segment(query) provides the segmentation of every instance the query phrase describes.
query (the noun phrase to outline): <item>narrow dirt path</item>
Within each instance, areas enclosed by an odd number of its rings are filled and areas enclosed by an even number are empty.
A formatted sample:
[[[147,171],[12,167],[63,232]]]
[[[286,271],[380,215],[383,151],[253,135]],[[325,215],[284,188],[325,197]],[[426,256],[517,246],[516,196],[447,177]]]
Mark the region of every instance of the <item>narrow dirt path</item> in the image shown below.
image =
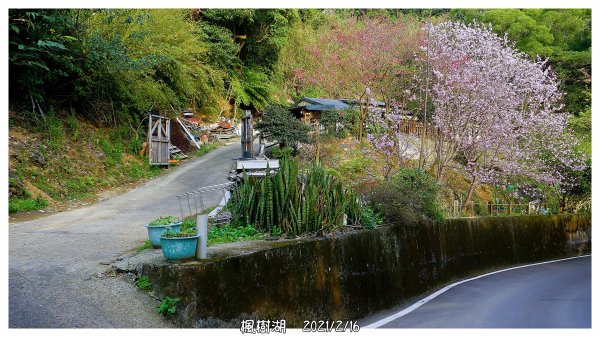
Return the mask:
[[[150,328],[173,327],[170,323],[155,313],[156,301],[146,294],[139,291],[122,276],[107,276],[109,262],[142,244],[147,237],[143,225],[159,215],[179,215],[179,204],[176,199],[176,195],[199,187],[226,182],[226,178],[235,158],[240,156],[240,145],[236,143],[219,149],[186,163],[169,174],[162,176],[126,193],[83,208],[55,214],[34,220],[9,224],[9,328],[67,328],[71,327],[90,328]],[[215,195],[208,203],[216,204],[219,198]]]

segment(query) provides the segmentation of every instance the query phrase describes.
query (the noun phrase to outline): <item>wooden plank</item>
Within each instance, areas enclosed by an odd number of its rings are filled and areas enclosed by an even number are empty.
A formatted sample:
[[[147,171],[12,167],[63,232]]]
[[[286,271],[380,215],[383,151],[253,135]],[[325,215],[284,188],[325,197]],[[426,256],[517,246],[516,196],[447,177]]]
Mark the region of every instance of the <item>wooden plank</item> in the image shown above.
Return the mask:
[[[182,128],[185,132],[188,137],[198,149],[200,149],[200,145],[196,142],[195,138],[188,129],[180,120],[179,118],[176,118],[177,121]]]

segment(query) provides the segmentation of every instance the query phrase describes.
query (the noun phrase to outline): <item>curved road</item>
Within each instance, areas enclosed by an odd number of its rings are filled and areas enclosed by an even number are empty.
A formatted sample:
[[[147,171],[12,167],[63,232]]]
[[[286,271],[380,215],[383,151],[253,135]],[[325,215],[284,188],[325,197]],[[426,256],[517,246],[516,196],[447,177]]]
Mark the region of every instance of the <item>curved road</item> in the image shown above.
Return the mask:
[[[240,143],[235,143],[192,160],[170,172],[126,193],[90,206],[29,221],[9,224],[9,328],[62,327],[111,328],[115,327],[144,328],[173,327],[154,312],[157,303],[149,296],[139,291],[122,277],[115,277],[105,273],[110,270],[109,263],[121,255],[142,244],[147,239],[143,224],[161,215],[179,215],[179,204],[173,196],[199,187],[226,182],[233,160],[241,155]],[[212,203],[216,204],[219,198],[216,194]]]
[[[591,257],[588,256],[508,270],[461,283],[440,294],[411,312],[412,306],[395,315],[396,319],[389,321],[394,313],[365,319],[360,326],[371,324],[375,327],[388,328],[591,328]]]

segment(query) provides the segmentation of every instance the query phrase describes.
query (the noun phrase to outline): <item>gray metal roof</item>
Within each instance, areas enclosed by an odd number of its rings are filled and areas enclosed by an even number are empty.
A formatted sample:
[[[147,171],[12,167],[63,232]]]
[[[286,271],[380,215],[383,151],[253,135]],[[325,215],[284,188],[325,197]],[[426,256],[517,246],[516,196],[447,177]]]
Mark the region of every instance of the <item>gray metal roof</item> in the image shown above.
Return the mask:
[[[339,100],[322,98],[303,97],[299,102],[304,101],[308,103],[312,103],[312,109],[307,107],[307,109],[312,110],[318,109],[322,110],[335,109],[346,109],[351,107],[347,104]],[[320,108],[317,106],[322,106]]]

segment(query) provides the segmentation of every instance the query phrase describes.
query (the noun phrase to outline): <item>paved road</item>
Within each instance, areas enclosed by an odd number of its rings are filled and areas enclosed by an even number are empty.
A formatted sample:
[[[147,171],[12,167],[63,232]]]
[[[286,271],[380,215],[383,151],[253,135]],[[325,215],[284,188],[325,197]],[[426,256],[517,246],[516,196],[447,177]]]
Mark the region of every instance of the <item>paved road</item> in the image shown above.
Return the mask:
[[[591,328],[591,256],[506,271],[463,283],[452,288],[413,311],[382,326],[382,328]],[[395,310],[392,314],[365,319],[361,326],[373,323],[401,310]]]
[[[103,274],[109,269],[107,263],[143,243],[147,235],[143,225],[159,215],[179,215],[179,205],[174,196],[198,187],[225,182],[233,160],[240,156],[240,147],[237,143],[219,149],[186,163],[169,174],[162,176],[126,193],[84,208],[56,214],[30,221],[9,224],[9,328],[68,327],[107,328],[114,327],[147,328],[171,327],[170,323],[164,320],[153,311],[157,303],[147,295],[136,290],[134,286],[121,277],[108,277]],[[216,194],[212,201],[215,205],[219,199]]]

